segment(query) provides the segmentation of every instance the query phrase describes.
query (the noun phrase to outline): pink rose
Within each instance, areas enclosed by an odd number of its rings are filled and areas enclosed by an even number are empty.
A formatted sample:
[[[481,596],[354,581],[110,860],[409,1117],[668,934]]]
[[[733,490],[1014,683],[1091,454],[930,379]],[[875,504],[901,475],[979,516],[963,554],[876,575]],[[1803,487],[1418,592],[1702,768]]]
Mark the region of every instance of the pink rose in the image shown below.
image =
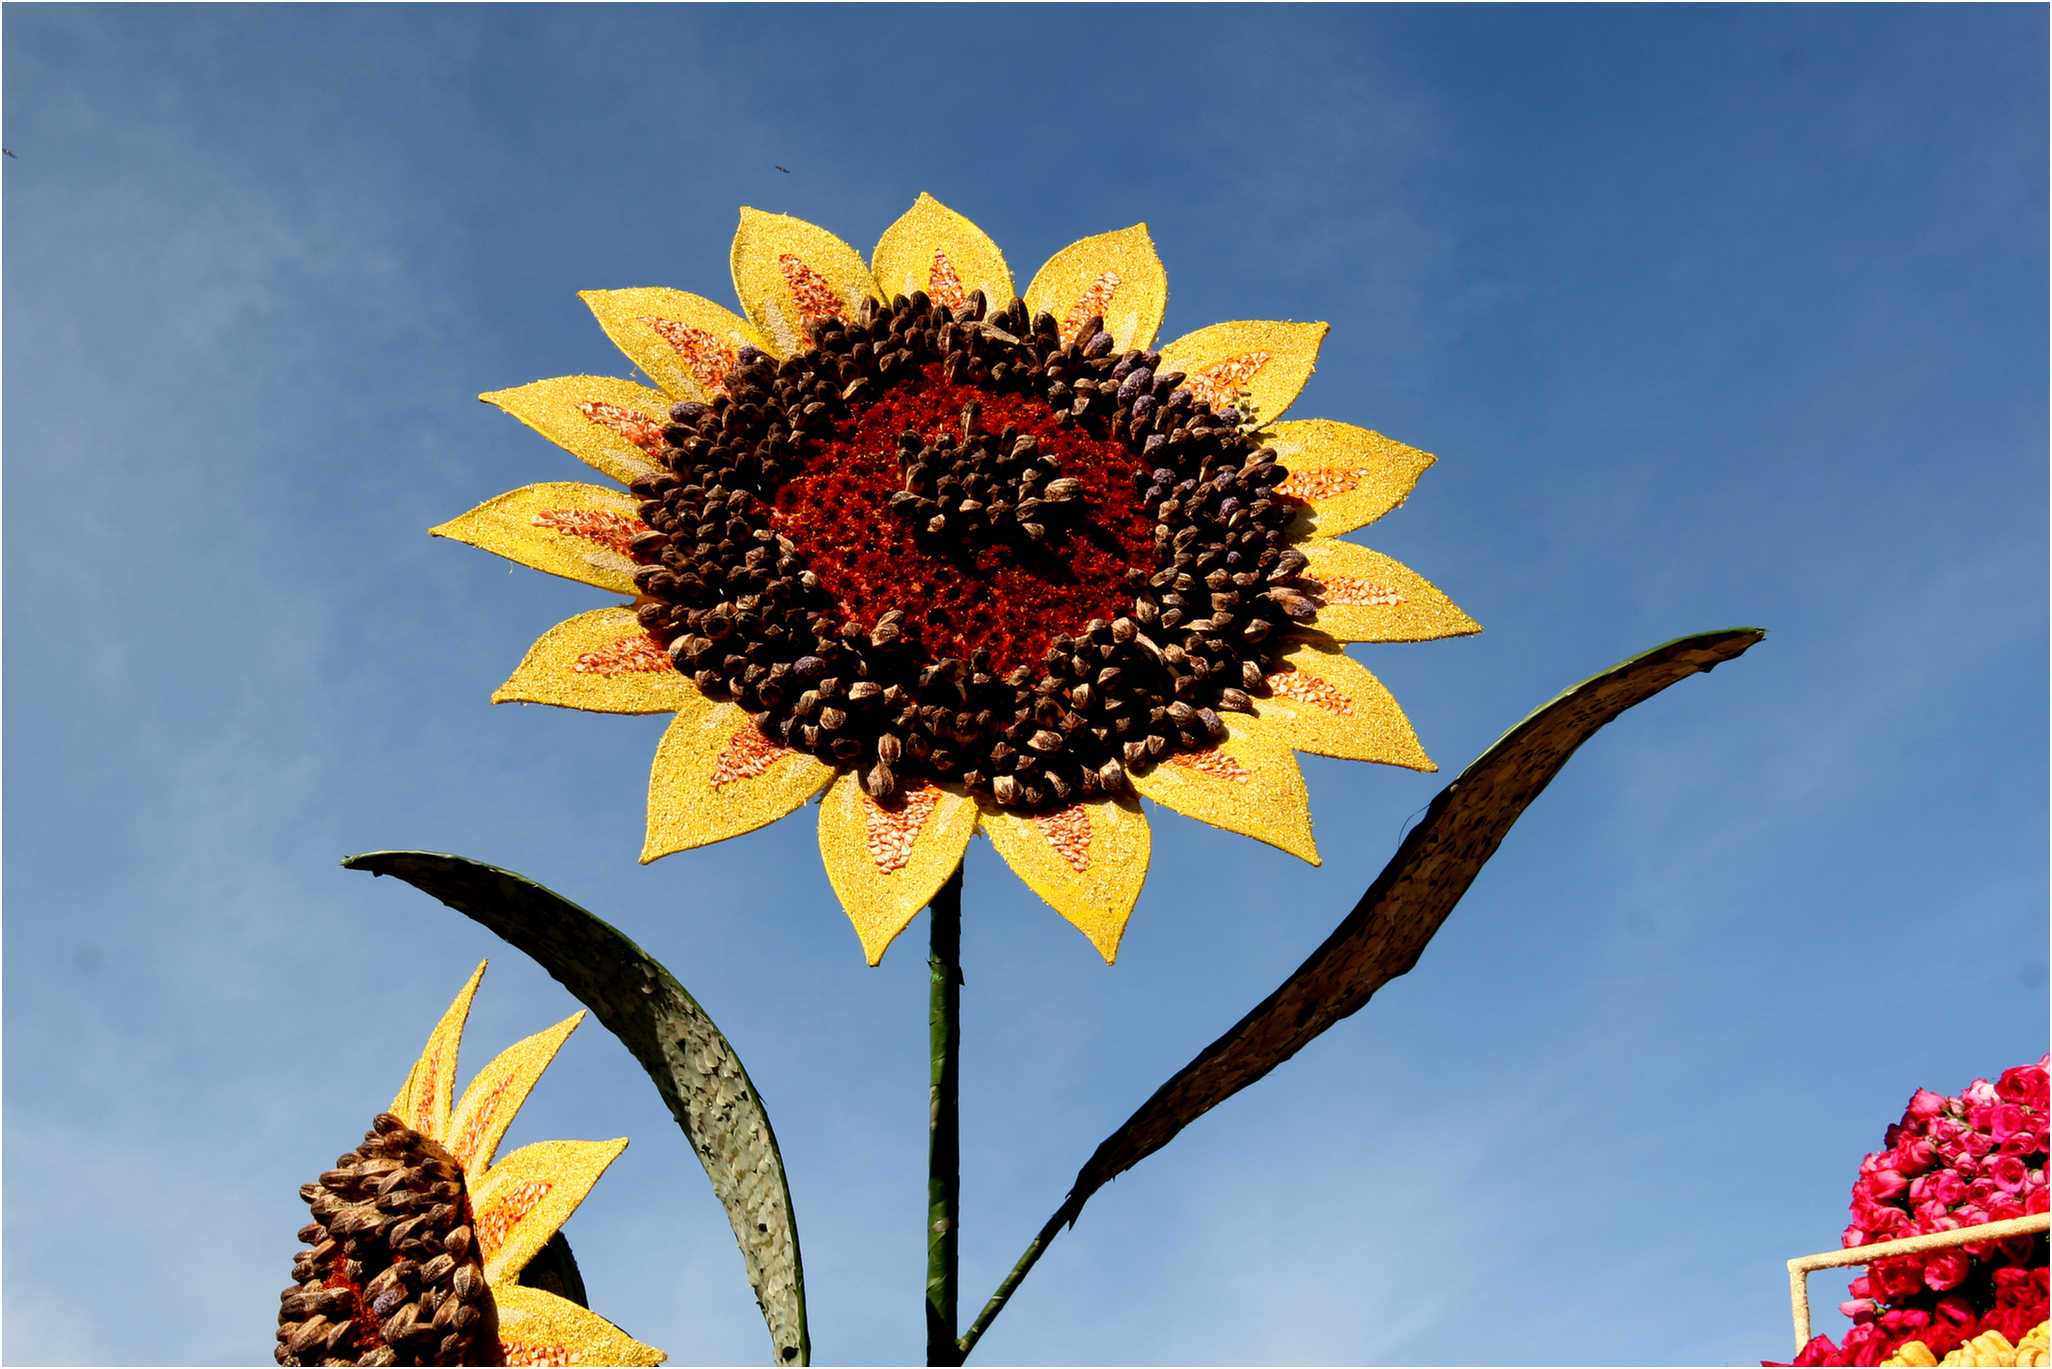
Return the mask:
[[[1909,1188],[1914,1192],[1911,1182],[1898,1171],[1888,1168],[1880,1168],[1864,1178],[1862,1182],[1873,1201],[1885,1201]]]
[[[1881,1314],[1878,1319],[1881,1326],[1898,1337],[1904,1332],[1916,1330],[1928,1325],[1933,1318],[1928,1311],[1912,1308],[1891,1308]]]
[[[1993,1108],[1989,1133],[1997,1144],[2012,1134],[2029,1131],[2029,1123],[2025,1108],[2013,1102],[2001,1102]]]
[[[1854,1299],[1870,1300],[1871,1288],[1871,1283],[1868,1277],[1864,1274],[1852,1280],[1848,1291]]]
[[[1899,1258],[1879,1261],[1870,1266],[1870,1282],[1879,1301],[1890,1302],[1920,1292],[1924,1286],[1921,1270],[1912,1263]]]
[[[2052,1204],[2048,1204],[2048,1189],[2041,1185],[2029,1191],[2026,1196],[2025,1206],[2027,1214],[2045,1213]]]
[[[1961,1092],[1961,1100],[1970,1105],[1978,1103],[1986,1104],[1998,1101],[1994,1085],[1984,1078],[1977,1078]]]
[[[1914,1176],[1928,1170],[1937,1158],[1937,1150],[1927,1138],[1918,1137],[1895,1145],[1893,1168],[1901,1174]]]
[[[1951,1211],[1949,1204],[1934,1199],[1918,1204],[1914,1210],[1914,1214],[1921,1229],[1925,1231],[1950,1228],[1939,1228],[1935,1224],[1941,1220],[1949,1218]]]
[[[1996,1084],[1996,1093],[2005,1100],[2042,1110],[2052,1105],[2052,1100],[2048,1100],[2048,1094],[2052,1094],[2052,1080],[2048,1080],[2046,1065],[2042,1062],[2037,1065],[2015,1067],[2005,1071]]]
[[[1971,1323],[1975,1317],[1974,1309],[1967,1299],[1957,1294],[1953,1294],[1938,1300],[1933,1309],[1939,1319],[1952,1322],[1956,1325],[1965,1325]]]
[[[1920,1088],[1915,1091],[1908,1104],[1904,1115],[1906,1123],[1913,1119],[1925,1121],[1939,1116],[1947,1100],[1942,1096],[1926,1089]]]
[[[2044,1154],[2046,1150],[2046,1137],[2042,1125],[2032,1125],[2005,1138],[1998,1146],[1999,1152],[2023,1156]]]
[[[1969,1154],[1975,1156],[1985,1155],[1994,1150],[1996,1143],[1994,1137],[1986,1131],[1976,1130],[1967,1133],[1960,1138],[1960,1145]],[[2002,1105],[2008,1107],[2014,1105]]]
[[[1839,1309],[1842,1315],[1856,1323],[1871,1319],[1875,1315],[1876,1305],[1872,1300],[1861,1298],[1839,1303]]]
[[[1956,1287],[1966,1278],[1971,1264],[1966,1254],[1957,1249],[1948,1249],[1929,1257],[1923,1269],[1923,1276],[1926,1286],[1935,1291],[1943,1292]]]

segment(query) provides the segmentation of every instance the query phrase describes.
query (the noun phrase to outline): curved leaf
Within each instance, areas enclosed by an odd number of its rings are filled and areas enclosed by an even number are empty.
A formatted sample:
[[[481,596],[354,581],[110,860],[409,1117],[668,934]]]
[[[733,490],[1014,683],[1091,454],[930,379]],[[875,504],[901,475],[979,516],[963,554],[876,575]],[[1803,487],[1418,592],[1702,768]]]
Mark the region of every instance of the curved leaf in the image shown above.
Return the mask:
[[[1277,1067],[1334,1024],[1362,1008],[1384,983],[1409,971],[1513,824],[1581,744],[1610,721],[1674,683],[1740,655],[1766,636],[1761,629],[1739,628],[1687,636],[1633,657],[1568,689],[1509,730],[1438,794],[1382,872],[1330,937],[1274,992],[1161,1087],[1090,1156],[1063,1203],[1044,1225],[959,1344],[965,1357],[1061,1227],[1073,1224],[1089,1198],[1105,1184],[1170,1142],[1186,1125]]]
[[[1749,628],[1698,634],[1657,647],[1574,686],[1516,725],[1443,789],[1347,918],[1286,982],[1162,1087],[1090,1156],[1062,1208],[1070,1225],[1095,1190],[1164,1145],[1188,1123],[1272,1070],[1334,1024],[1362,1008],[1381,985],[1408,972],[1514,823],[1580,745],[1609,721],[1678,681],[1735,657],[1762,639],[1764,631]]]
[[[704,1011],[665,968],[610,925],[538,884],[495,867],[456,856],[414,851],[384,851],[351,856],[343,866],[400,878],[472,918],[540,963],[618,1037],[648,1072],[700,1160],[729,1216],[780,1364],[810,1363],[802,1267],[788,1184],[767,1114],[735,1051]]]

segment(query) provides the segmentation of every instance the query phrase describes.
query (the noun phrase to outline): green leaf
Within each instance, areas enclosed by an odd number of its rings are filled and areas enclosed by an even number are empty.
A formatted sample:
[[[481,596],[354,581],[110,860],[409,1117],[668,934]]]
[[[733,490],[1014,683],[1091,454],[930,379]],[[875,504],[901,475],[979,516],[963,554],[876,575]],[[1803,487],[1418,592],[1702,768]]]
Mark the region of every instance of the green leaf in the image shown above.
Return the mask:
[[[1194,1119],[1261,1078],[1334,1024],[1362,1008],[1382,985],[1414,968],[1427,945],[1517,819],[1579,746],[1609,721],[1682,679],[1734,658],[1764,638],[1764,630],[1743,628],[1687,636],[1633,657],[1569,689],[1509,730],[1439,794],[1347,918],[1279,988],[1166,1083],[1100,1146],[1084,1166],[1056,1217],[1073,1225],[1085,1202],[1101,1186],[1161,1148]]]
[[[767,1114],[735,1051],[704,1011],[665,968],[606,922],[538,884],[498,868],[456,856],[414,851],[383,851],[351,856],[343,866],[402,879],[482,924],[541,964],[617,1036],[647,1071],[700,1159],[716,1194],[727,1210],[780,1365],[808,1364],[810,1351],[798,1238],[786,1176]]]

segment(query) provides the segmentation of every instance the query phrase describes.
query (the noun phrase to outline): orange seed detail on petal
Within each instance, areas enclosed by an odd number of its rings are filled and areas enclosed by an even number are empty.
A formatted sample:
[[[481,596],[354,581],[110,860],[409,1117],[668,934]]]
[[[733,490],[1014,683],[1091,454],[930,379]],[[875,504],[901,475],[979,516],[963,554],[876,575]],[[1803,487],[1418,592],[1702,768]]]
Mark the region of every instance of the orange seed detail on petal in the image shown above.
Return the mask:
[[[921,783],[914,787],[908,787],[897,805],[887,808],[865,795],[861,797],[867,848],[878,870],[885,875],[895,873],[907,866],[919,835],[940,800],[941,790],[930,784]]]
[[[779,760],[795,752],[769,740],[750,722],[735,731],[720,754],[710,778],[710,786],[716,789],[728,783],[754,778],[764,773]]]
[[[636,446],[652,454],[660,453],[664,443],[660,424],[640,412],[600,401],[585,401],[578,404],[579,411],[590,421],[614,432]]]
[[[695,380],[712,393],[723,392],[725,375],[734,368],[737,358],[735,350],[716,335],[675,320],[642,315],[636,319],[659,335],[683,360]]]
[[[1192,391],[1194,397],[1215,409],[1222,409],[1230,405],[1236,396],[1270,360],[1272,354],[1263,349],[1231,356],[1186,379],[1183,385]]]
[[[1123,278],[1117,270],[1108,268],[1098,274],[1095,280],[1072,305],[1062,323],[1059,336],[1064,344],[1077,341],[1081,329],[1092,317],[1102,317]]]
[[[489,1254],[502,1247],[507,1236],[542,1200],[555,1187],[552,1181],[536,1180],[518,1185],[510,1190],[477,1217],[476,1233],[480,1249]]]
[[[936,248],[930,268],[927,294],[933,302],[951,310],[959,310],[965,306],[967,297],[956,269],[944,251]]]
[[[476,1158],[476,1151],[485,1132],[489,1127],[510,1085],[511,1080],[501,1080],[490,1091],[471,1114],[451,1151],[460,1164],[469,1169]]]
[[[573,671],[609,677],[632,673],[658,673],[672,670],[672,664],[666,653],[646,634],[618,639],[594,651],[581,654],[572,665]]]
[[[1401,606],[1405,601],[1401,594],[1374,581],[1355,576],[1329,576],[1322,579],[1324,589],[1321,596],[1329,605],[1391,607]]]
[[[1087,871],[1091,863],[1092,820],[1088,811],[1079,803],[1067,807],[1034,816],[1033,821],[1050,846],[1079,874]]]
[[[1341,716],[1350,716],[1355,712],[1352,700],[1330,683],[1293,667],[1288,667],[1268,676],[1266,682],[1274,694],[1308,704]]]
[[[828,281],[796,256],[785,253],[779,255],[778,262],[797,308],[801,326],[808,326],[830,318],[842,317],[843,303]]]
[[[623,555],[631,555],[631,543],[633,538],[648,530],[639,520],[608,510],[555,509],[538,511],[529,519],[533,526],[548,528],[564,535],[584,538]]]
[[[1350,492],[1375,473],[1371,468],[1336,468],[1328,468],[1294,471],[1276,487],[1279,493],[1301,500],[1312,501]]]
[[[1213,777],[1244,785],[1251,782],[1253,773],[1238,761],[1215,748],[1201,751],[1171,754],[1166,759],[1168,763]]]

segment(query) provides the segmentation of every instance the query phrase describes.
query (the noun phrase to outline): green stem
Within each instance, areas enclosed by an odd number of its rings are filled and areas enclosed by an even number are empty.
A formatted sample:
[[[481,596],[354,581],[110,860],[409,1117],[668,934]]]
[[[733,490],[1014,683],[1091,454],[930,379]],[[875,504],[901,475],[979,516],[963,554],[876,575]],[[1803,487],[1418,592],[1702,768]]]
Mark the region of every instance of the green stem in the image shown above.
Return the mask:
[[[963,1362],[992,1322],[1008,1301],[1017,1287],[1061,1228],[1068,1214],[1065,1207],[1053,1215],[1029,1244],[1025,1251],[994,1293],[974,1323],[957,1343],[960,1357],[957,1363]]]
[[[962,870],[958,867],[931,902],[930,1011],[930,1130],[928,1200],[928,1265],[926,1285],[927,1364],[957,1366],[963,1361],[956,1339],[958,1279],[959,1137],[960,945]]]

